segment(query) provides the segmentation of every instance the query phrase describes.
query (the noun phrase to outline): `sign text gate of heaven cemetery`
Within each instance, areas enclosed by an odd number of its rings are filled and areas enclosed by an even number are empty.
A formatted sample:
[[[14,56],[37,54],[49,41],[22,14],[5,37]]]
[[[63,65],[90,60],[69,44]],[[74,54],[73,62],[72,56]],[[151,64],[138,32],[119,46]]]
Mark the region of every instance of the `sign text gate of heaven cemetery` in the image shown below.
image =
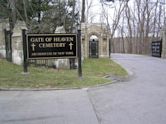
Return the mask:
[[[77,56],[77,38],[76,34],[27,34],[27,55],[28,59],[34,59],[51,58],[76,58]]]

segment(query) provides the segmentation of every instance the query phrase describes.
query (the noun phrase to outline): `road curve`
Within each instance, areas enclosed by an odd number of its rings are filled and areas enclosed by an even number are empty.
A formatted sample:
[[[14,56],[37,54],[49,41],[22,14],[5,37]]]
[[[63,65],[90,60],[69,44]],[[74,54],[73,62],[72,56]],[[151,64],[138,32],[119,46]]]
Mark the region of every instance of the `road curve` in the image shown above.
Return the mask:
[[[101,124],[166,124],[166,60],[162,59],[145,56],[138,55],[120,54],[112,54],[112,59],[114,60],[130,71],[132,75],[132,79],[127,82],[121,82],[113,84],[103,87],[93,88],[88,91],[90,95],[92,103],[95,107],[96,112]]]

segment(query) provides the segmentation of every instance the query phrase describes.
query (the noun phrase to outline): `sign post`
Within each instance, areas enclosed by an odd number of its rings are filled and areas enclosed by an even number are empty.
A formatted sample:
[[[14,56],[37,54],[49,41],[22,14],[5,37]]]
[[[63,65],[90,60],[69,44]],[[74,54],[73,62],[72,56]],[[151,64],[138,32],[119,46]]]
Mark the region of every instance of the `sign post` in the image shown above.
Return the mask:
[[[82,76],[82,71],[81,58],[81,29],[78,29],[77,40],[78,38],[78,49],[77,47],[78,53],[78,75],[81,80]]]
[[[23,29],[22,32],[23,48],[23,65],[24,73],[28,73],[28,66],[27,53],[27,48],[26,35],[26,29]]]

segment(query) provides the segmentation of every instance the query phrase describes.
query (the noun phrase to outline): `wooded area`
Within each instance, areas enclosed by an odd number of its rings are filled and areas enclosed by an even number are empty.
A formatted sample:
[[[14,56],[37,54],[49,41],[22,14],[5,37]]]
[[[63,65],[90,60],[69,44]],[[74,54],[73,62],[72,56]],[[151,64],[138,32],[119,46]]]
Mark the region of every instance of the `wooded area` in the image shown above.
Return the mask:
[[[0,5],[1,9],[0,14],[0,19],[9,19],[10,29],[12,31],[15,25],[17,20],[21,20],[25,22],[29,32],[38,33],[53,33],[55,30],[57,26],[61,26],[63,24],[67,32],[71,32],[73,31],[73,27],[77,21],[78,19],[78,10],[76,10],[76,0],[0,0]]]
[[[121,42],[122,48],[120,51],[130,53],[147,54],[147,52],[150,46],[151,40],[160,39],[160,29],[166,25],[166,10],[165,6],[166,6],[165,0],[100,0],[101,6],[102,8],[100,17],[101,23],[106,23],[108,27],[108,30],[112,31],[111,32],[110,40],[112,43],[112,52],[120,52],[115,49],[119,46],[120,47],[117,42]],[[92,0],[90,0],[87,4],[87,10],[88,12],[91,6],[92,8]],[[87,21],[92,22],[93,22],[91,18],[90,19],[88,13],[87,16]],[[127,48],[126,49],[125,44],[129,44]],[[111,11],[112,13],[109,12]],[[118,41],[116,40],[119,39]]]

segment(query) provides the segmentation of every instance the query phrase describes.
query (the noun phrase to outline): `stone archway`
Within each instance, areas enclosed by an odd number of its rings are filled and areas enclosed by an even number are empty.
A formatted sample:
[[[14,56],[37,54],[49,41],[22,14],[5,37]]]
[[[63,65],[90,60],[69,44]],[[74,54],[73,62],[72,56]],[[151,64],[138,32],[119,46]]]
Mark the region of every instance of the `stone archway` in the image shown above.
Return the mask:
[[[99,40],[97,36],[96,35],[92,35],[89,40],[89,57],[92,58],[98,58],[99,56]]]
[[[86,24],[82,23],[82,28],[81,26],[82,32],[82,51],[83,55],[86,59],[88,57],[92,58],[109,57],[109,36],[110,32],[107,31],[107,26],[103,24]],[[96,39],[92,38],[92,36],[96,36],[98,38]]]

